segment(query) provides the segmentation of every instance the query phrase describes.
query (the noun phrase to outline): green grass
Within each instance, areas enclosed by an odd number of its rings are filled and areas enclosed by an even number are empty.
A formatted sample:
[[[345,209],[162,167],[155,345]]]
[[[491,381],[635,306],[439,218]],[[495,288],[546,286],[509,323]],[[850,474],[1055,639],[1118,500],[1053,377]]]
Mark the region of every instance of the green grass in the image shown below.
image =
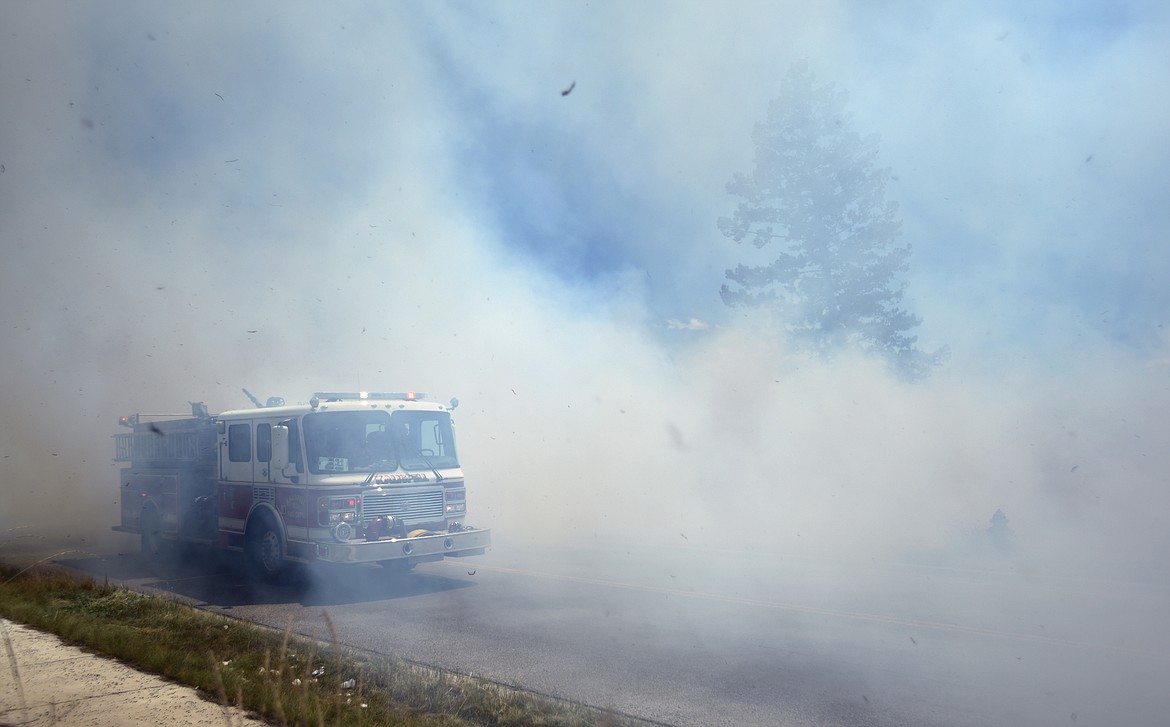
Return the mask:
[[[288,628],[282,633],[199,610],[168,599],[82,579],[48,566],[21,571],[0,566],[0,616],[58,635],[65,640],[195,688],[213,701],[236,706],[281,725],[396,725],[415,726],[494,725],[514,727],[611,725],[615,727],[639,724],[618,715],[533,694],[494,683],[340,647],[329,614],[322,612],[323,631],[331,637],[325,643],[295,635]]]

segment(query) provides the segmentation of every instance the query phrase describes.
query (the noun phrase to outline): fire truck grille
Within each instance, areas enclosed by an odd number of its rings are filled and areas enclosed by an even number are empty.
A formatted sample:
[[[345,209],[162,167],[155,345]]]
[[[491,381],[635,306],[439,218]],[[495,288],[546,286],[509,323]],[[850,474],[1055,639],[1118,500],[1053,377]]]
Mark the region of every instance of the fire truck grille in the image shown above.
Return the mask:
[[[362,499],[362,519],[367,522],[373,518],[391,515],[408,523],[440,520],[444,518],[444,493],[440,490],[429,491],[396,493],[367,493]]]

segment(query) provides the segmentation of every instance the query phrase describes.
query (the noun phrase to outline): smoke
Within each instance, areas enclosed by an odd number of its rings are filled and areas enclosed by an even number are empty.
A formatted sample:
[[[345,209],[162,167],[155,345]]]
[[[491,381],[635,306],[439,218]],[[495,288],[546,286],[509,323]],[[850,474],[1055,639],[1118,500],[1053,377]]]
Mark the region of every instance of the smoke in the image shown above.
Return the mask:
[[[627,551],[822,564],[822,587],[896,599],[898,590],[855,564],[934,564],[1021,574],[1167,583],[1169,354],[1162,329],[1165,212],[1146,202],[1164,183],[1165,134],[1152,120],[1165,100],[1135,68],[1164,67],[1164,44],[1135,18],[1163,24],[1163,13],[1131,6],[1116,23],[1079,23],[1083,50],[1010,11],[917,12],[906,27],[840,3],[811,14],[804,2],[711,15],[704,4],[639,9],[531,8],[529,14],[447,6],[432,10],[355,6],[323,19],[307,8],[202,9],[77,3],[0,9],[7,36],[0,53],[0,321],[3,325],[0,540],[67,534],[127,546],[108,529],[119,521],[111,436],[122,413],[184,413],[195,400],[215,411],[249,407],[239,388],[302,402],[316,389],[410,389],[462,400],[455,413],[473,524],[492,527],[501,559],[530,548],[616,571]],[[750,133],[789,62],[800,57],[852,93],[860,131],[879,131],[916,257],[906,304],[924,318],[923,349],[951,343],[953,360],[927,381],[909,385],[866,358],[806,359],[717,300],[723,271],[747,253],[721,239],[713,222],[728,209],[723,184],[751,161]],[[972,614],[989,603],[942,593],[940,602]],[[1093,109],[1074,103],[1090,88]],[[1085,628],[1108,632],[1098,615]]]
[[[534,358],[563,376],[554,386],[520,362],[508,388],[478,393],[460,419],[467,455],[481,472],[475,498],[503,532],[575,539],[736,548],[845,559],[964,563],[1001,554],[1050,571],[1164,573],[1158,554],[1166,543],[1160,480],[1166,457],[1156,445],[1163,426],[1160,410],[1167,372],[1113,359],[1105,377],[1093,374],[1103,362],[1086,362],[1058,377],[1034,372],[1015,381],[994,381],[950,369],[923,384],[901,384],[873,361],[845,360],[831,364],[785,358],[783,352],[740,331],[723,331],[679,359],[655,358],[655,348],[629,339],[607,341],[599,350],[619,352],[618,361],[582,356],[584,349],[545,339]],[[1000,541],[990,522],[997,509],[1006,514],[1008,530]]]
[[[1060,562],[1147,561],[1164,541],[1158,481],[1166,376],[1163,341],[1148,338],[1136,355],[1062,299],[998,300],[987,316],[931,329],[931,318],[953,323],[960,314],[927,285],[911,305],[926,305],[927,338],[958,343],[954,364],[921,386],[901,385],[871,361],[801,361],[756,326],[709,307],[733,251],[714,254],[711,230],[673,241],[685,254],[664,253],[665,239],[640,220],[619,240],[630,252],[576,277],[565,270],[574,258],[522,254],[557,239],[509,240],[520,228],[485,205],[483,170],[463,158],[476,126],[459,126],[469,87],[491,89],[485,119],[509,113],[530,126],[557,119],[630,188],[643,180],[618,160],[625,155],[670,174],[664,155],[718,116],[700,115],[656,138],[612,124],[612,113],[632,114],[631,88],[564,112],[596,83],[628,65],[661,82],[637,108],[656,114],[683,93],[652,55],[682,42],[678,37],[592,59],[587,44],[570,44],[558,70],[527,75],[512,54],[490,71],[471,63],[492,48],[448,42],[485,18],[458,12],[403,17],[427,31],[429,46],[414,44],[406,28],[360,11],[307,35],[301,16],[243,15],[225,26],[207,15],[127,5],[135,10],[124,25],[103,14],[5,9],[12,30],[1,69],[6,98],[3,188],[6,462],[21,503],[6,509],[4,525],[104,529],[115,514],[108,435],[120,413],[185,411],[187,400],[204,400],[213,411],[246,406],[239,388],[298,400],[323,387],[410,388],[460,396],[464,451],[483,521],[530,537],[674,537],[721,542],[732,531],[745,546],[851,556],[926,557],[978,538],[997,509],[1006,513],[1017,548]],[[746,131],[766,97],[754,98],[724,134],[676,159],[683,183],[646,192],[641,199],[651,212],[713,192],[748,155]],[[397,62],[366,63],[358,49],[372,37],[363,20],[387,28]],[[1007,304],[1044,325],[1033,350],[1018,345],[1019,326],[1003,321]],[[539,20],[559,29],[575,18],[598,33],[608,16],[578,10]],[[678,217],[709,227],[719,208],[708,199]],[[812,43],[837,22],[830,13],[807,25],[797,45]],[[589,70],[572,97],[534,90],[559,91],[574,67]],[[912,190],[907,212],[911,234],[934,203],[916,205]],[[994,350],[976,336],[982,326],[1002,328]],[[894,126],[893,155],[907,161],[902,127]],[[698,9],[691,7],[675,24],[692,29]],[[525,35],[512,17],[501,34]],[[699,279],[709,292],[682,296]],[[995,254],[977,264],[1009,264]]]

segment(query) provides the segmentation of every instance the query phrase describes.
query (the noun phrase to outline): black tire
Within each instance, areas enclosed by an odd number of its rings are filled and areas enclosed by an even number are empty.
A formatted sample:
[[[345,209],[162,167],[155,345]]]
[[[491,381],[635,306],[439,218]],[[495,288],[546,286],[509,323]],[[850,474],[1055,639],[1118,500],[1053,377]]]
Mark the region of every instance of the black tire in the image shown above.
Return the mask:
[[[284,543],[279,529],[270,516],[260,515],[248,526],[247,545],[247,558],[251,567],[257,576],[266,581],[276,581],[285,569],[284,552]]]

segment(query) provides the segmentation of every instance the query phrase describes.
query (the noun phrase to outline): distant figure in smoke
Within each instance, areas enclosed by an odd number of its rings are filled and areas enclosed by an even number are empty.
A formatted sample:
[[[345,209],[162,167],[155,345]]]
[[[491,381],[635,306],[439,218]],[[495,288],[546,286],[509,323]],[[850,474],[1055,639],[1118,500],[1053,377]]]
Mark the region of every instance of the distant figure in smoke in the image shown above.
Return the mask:
[[[1008,525],[1008,520],[1002,509],[997,509],[990,519],[990,526],[986,531],[988,541],[992,547],[1002,553],[1009,553],[1012,549],[1012,543],[1014,532]]]

